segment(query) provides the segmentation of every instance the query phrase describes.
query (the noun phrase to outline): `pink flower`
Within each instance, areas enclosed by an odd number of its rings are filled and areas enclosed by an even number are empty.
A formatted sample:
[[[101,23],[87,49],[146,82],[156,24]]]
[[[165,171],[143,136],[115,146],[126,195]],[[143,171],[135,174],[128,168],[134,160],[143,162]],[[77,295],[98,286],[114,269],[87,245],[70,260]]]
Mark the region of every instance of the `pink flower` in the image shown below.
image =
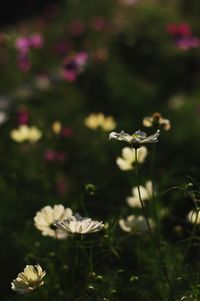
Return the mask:
[[[29,41],[30,47],[35,48],[41,48],[43,47],[43,43],[44,43],[42,35],[38,33],[36,33],[34,34],[29,37]]]
[[[20,125],[24,124],[28,124],[29,118],[29,114],[27,109],[25,108],[27,107],[21,107],[18,112],[17,115],[17,123]]]
[[[21,54],[25,54],[29,51],[30,47],[30,42],[28,37],[19,37],[16,39],[15,46],[17,49]]]
[[[61,151],[57,151],[50,149],[49,149],[45,151],[45,153],[44,157],[46,161],[50,163],[57,162],[64,162],[66,160],[67,156],[65,152]]]
[[[63,62],[63,78],[68,81],[73,82],[75,81],[80,73],[82,73],[87,63],[88,59],[88,55],[87,53],[83,51],[84,52],[80,52],[72,56],[68,57],[65,58]]]

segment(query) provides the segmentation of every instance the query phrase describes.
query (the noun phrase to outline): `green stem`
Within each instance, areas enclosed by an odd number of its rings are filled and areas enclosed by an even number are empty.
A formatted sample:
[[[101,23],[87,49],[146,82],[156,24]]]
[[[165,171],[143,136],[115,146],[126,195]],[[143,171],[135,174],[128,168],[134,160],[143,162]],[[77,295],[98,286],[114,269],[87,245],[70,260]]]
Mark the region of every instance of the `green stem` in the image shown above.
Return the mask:
[[[146,221],[148,228],[152,241],[152,242],[155,247],[156,251],[158,254],[158,259],[156,256],[156,258],[158,265],[162,271],[163,275],[167,282],[170,290],[171,299],[172,298],[174,294],[173,291],[173,287],[169,278],[168,273],[168,272],[164,263],[164,259],[160,248],[160,242],[155,238],[154,237],[150,223],[148,217],[146,210],[145,205],[141,197],[139,182],[138,178],[139,178],[138,166],[138,162],[137,149],[135,149],[135,166],[137,181],[137,186],[139,198],[143,212],[144,217]]]
[[[145,219],[147,224],[148,230],[152,239],[153,242],[154,240],[153,233],[151,227],[146,211],[145,205],[141,197],[140,186],[139,187],[138,175],[139,177],[138,168],[138,162],[137,149],[135,149],[135,168],[137,179],[137,186],[139,198],[143,213]]]

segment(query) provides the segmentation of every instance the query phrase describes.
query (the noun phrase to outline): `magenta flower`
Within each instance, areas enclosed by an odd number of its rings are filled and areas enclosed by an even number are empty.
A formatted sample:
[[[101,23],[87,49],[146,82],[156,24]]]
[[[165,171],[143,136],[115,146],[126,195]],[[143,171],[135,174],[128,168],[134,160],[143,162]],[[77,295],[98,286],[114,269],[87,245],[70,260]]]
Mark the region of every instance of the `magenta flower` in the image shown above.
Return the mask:
[[[173,24],[168,24],[166,27],[166,31],[170,34],[173,39],[176,46],[182,50],[188,50],[192,48],[198,48],[200,45],[200,39],[192,35],[192,33],[190,25],[186,23],[176,24],[171,23]]]
[[[48,163],[59,162],[64,162],[66,160],[67,156],[65,152],[61,151],[57,151],[50,149],[49,149],[45,151],[45,156],[44,154],[45,161],[50,162]]]
[[[28,37],[18,37],[16,40],[15,45],[16,49],[22,54],[27,54],[28,50],[29,52],[30,46],[30,42]]]
[[[17,113],[17,121],[18,125],[27,124],[28,124],[29,118],[29,113],[27,109],[25,108],[27,107],[21,107]]]
[[[84,52],[80,52],[73,56],[67,57],[64,59],[63,64],[63,78],[68,81],[73,82],[75,81],[80,73],[82,73],[88,61],[88,55],[87,53],[83,51]]]
[[[42,35],[38,33],[36,33],[34,34],[29,37],[29,41],[30,47],[35,48],[41,48],[43,47],[43,43],[44,43]]]

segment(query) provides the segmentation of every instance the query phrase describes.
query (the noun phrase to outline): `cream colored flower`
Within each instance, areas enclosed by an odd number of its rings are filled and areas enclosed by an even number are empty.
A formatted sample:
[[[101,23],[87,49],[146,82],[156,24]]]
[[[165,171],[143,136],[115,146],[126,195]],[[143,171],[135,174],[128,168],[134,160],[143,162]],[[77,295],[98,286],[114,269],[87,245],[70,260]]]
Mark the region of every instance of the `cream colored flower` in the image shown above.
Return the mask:
[[[119,225],[120,227],[123,231],[131,233],[136,235],[148,231],[148,226],[146,220],[143,216],[139,216],[131,215],[124,219],[120,219],[119,221]],[[154,227],[154,223],[152,219],[149,219],[149,222],[152,229]]]
[[[23,272],[19,273],[17,278],[12,281],[11,286],[12,290],[22,295],[25,294],[27,294],[33,291],[44,284],[43,278],[46,274],[46,272],[42,270],[41,266],[38,264],[34,266],[32,265],[26,265],[26,266]]]
[[[53,121],[52,128],[53,133],[57,135],[60,134],[62,127],[62,126],[61,122],[57,121],[55,121],[54,123]]]
[[[22,125],[17,129],[15,129],[11,131],[11,138],[16,142],[21,143],[27,141],[31,142],[35,142],[39,140],[42,136],[42,134],[40,130],[36,127],[34,126],[30,127],[26,125]]]
[[[169,120],[168,119],[164,119],[160,113],[155,113],[150,117],[145,117],[143,120],[143,125],[146,127],[161,126],[159,125],[163,126],[164,130],[166,130],[166,131],[170,129],[171,129],[171,124]]]
[[[134,168],[135,158],[135,154],[134,150],[129,147],[125,147],[122,149],[122,153],[121,157],[118,157],[116,161],[117,164],[120,169],[124,171],[129,170],[135,169]],[[144,162],[148,152],[146,147],[144,146],[142,146],[142,147],[138,149],[137,158],[139,163],[143,163]]]
[[[40,210],[42,211],[37,212],[35,217],[34,218],[34,224],[37,229],[41,231],[43,236],[48,236],[59,239],[65,239],[67,236],[66,232],[64,232],[54,226],[55,221],[62,221],[72,216],[72,211],[70,208],[66,208],[65,209],[63,205],[54,205],[54,207],[49,206],[45,206],[45,207]]]
[[[109,131],[114,129],[116,127],[116,123],[113,118],[114,117],[110,116],[105,117],[103,113],[99,113],[95,114],[91,114],[86,118],[84,122],[87,127],[94,130],[95,129],[100,128],[105,131]]]
[[[93,233],[101,230],[105,227],[104,226],[102,222],[95,221],[90,218],[84,217],[86,218],[83,218],[77,214],[78,215],[72,216],[63,221],[59,222],[59,221],[55,223],[55,226],[59,229],[65,232],[65,233],[73,235],[74,234],[82,234]]]
[[[153,188],[152,181],[147,181],[145,185],[146,186],[139,186],[140,190],[141,197],[142,201],[146,201],[151,199],[153,195]],[[126,198],[127,204],[131,207],[141,207],[141,203],[139,197],[138,188],[136,187],[135,186],[132,190],[132,196],[127,197],[127,200]]]
[[[187,218],[187,220],[192,223],[200,224],[200,213],[198,209],[198,211],[196,210],[192,210],[188,213]]]
[[[136,148],[140,148],[142,145],[150,143],[154,143],[158,142],[158,137],[160,134],[160,130],[156,130],[158,131],[156,133],[152,135],[147,137],[147,135],[146,133],[139,130],[132,135],[129,134],[122,131],[120,133],[112,132],[109,134],[109,140],[112,139],[116,139],[120,141],[124,141],[128,143],[131,147]]]

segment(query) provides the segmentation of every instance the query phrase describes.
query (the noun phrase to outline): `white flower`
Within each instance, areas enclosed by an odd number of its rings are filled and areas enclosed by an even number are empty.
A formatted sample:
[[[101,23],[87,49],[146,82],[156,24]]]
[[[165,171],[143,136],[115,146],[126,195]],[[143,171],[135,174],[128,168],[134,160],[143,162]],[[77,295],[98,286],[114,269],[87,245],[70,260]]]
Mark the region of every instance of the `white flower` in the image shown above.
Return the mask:
[[[39,287],[44,284],[43,277],[45,276],[46,272],[42,270],[41,266],[38,264],[34,266],[32,265],[26,265],[26,266],[23,272],[19,273],[17,278],[16,279],[12,281],[11,286],[12,290],[15,291],[20,294],[26,294],[31,292]]]
[[[66,233],[58,229],[53,224],[57,221],[62,221],[68,218],[73,214],[71,209],[70,208],[66,208],[65,209],[63,205],[54,205],[54,207],[48,206],[46,206],[39,211],[34,218],[34,224],[37,229],[41,231],[43,236],[48,236],[59,239],[64,239],[68,236],[67,235]]]
[[[0,111],[0,125],[1,125],[7,121],[8,119],[8,114],[3,111]]]
[[[140,234],[144,232],[148,231],[148,226],[146,220],[143,216],[139,216],[131,215],[124,219],[120,219],[119,221],[119,225],[122,230],[126,232],[128,232],[134,234]],[[154,221],[153,223],[152,219],[149,219],[150,226],[153,227],[154,225]]]
[[[84,122],[87,127],[94,130],[95,129],[100,128],[105,131],[109,131],[114,129],[116,127],[116,123],[113,118],[112,116],[107,116],[107,117],[102,113],[93,114],[95,113],[91,114],[86,118]]]
[[[169,130],[171,128],[171,124],[169,120],[168,119],[164,119],[160,113],[155,113],[150,117],[145,117],[143,120],[143,125],[147,127],[153,127],[154,125],[157,126],[162,125],[165,131]]]
[[[103,222],[101,222],[95,221],[90,218],[84,217],[86,218],[83,218],[77,214],[78,215],[72,216],[70,217],[65,220],[60,222],[56,222],[55,225],[57,228],[63,231],[68,234],[84,234],[96,232],[102,230],[104,227]]]
[[[122,131],[120,133],[112,132],[109,134],[109,140],[112,139],[116,139],[120,141],[124,141],[131,145],[131,147],[135,148],[139,148],[140,147],[144,144],[150,143],[154,143],[158,142],[158,139],[157,139],[160,134],[160,129],[159,131],[158,129],[156,133],[152,135],[147,137],[147,135],[146,133],[139,130],[132,135],[129,134]]]
[[[146,186],[139,186],[141,197],[142,201],[150,200],[152,198],[153,194],[153,188],[152,181],[147,181],[145,185]],[[132,190],[132,196],[127,197],[126,201],[130,207],[141,207],[141,203],[139,197],[138,188],[136,187],[135,186]]]
[[[34,126],[30,127],[26,125],[22,125],[18,127],[20,128],[12,130],[10,136],[11,134],[11,138],[16,142],[21,143],[25,141],[34,142],[38,141],[42,136],[42,134],[40,130],[36,127]]]
[[[135,152],[129,147],[124,147],[122,150],[122,156],[117,158],[116,162],[120,169],[125,171],[127,170],[131,170],[134,168],[135,158]],[[144,146],[142,146],[142,147],[138,149],[137,158],[139,163],[143,163],[144,162],[148,152],[146,147]]]
[[[200,213],[198,209],[198,211],[196,210],[192,210],[188,213],[187,217],[188,221],[195,224],[196,222],[196,224],[200,224]]]

